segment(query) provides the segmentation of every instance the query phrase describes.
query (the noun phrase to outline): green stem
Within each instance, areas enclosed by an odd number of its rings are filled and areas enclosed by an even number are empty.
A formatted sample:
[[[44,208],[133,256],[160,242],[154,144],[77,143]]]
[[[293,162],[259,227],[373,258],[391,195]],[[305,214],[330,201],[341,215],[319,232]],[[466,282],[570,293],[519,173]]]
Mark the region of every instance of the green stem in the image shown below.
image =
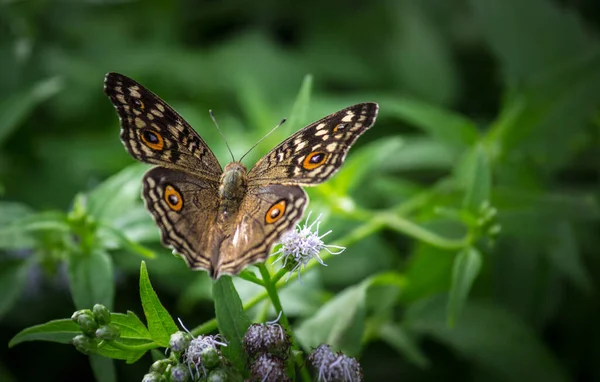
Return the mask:
[[[259,264],[258,266],[265,285],[265,288],[276,312],[281,312],[280,322],[285,331],[290,334],[293,350],[300,350],[292,331],[287,317],[285,314],[279,297],[276,283],[272,282],[271,276],[265,264]],[[305,362],[301,359],[295,358],[302,374],[302,379],[307,382],[311,380],[307,370],[303,367]],[[292,367],[292,373],[294,370]]]
[[[409,220],[390,213],[383,213],[379,216],[386,224],[390,228],[400,232],[436,247],[440,248],[453,250],[462,248],[468,245],[468,238],[464,238],[459,240],[453,239],[448,239],[438,235],[431,231],[424,228]]]

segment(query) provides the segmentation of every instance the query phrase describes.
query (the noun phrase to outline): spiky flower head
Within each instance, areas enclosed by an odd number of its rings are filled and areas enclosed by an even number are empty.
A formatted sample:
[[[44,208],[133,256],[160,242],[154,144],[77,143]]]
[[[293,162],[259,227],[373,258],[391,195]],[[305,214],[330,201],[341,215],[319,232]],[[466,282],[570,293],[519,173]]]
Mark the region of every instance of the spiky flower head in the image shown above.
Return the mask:
[[[329,345],[322,344],[312,352],[308,359],[318,372],[317,379],[320,382],[362,382],[362,370],[357,360],[340,352],[334,353]]]
[[[326,245],[322,239],[333,231],[330,230],[319,236],[320,219],[322,215],[319,215],[309,226],[309,220],[312,213],[311,211],[302,227],[299,223],[295,229],[287,232],[281,237],[280,241],[281,247],[271,255],[279,257],[274,262],[283,261],[282,267],[290,270],[288,277],[296,270],[300,279],[300,270],[307,265],[313,258],[325,267],[326,265],[318,254],[323,250],[335,255],[342,253],[346,248],[335,245]],[[315,224],[316,226],[313,232]]]
[[[255,380],[263,382],[289,382],[290,380],[286,373],[284,360],[275,355],[267,353],[260,353],[252,364],[251,369],[252,380]]]
[[[251,357],[264,352],[274,353],[282,355],[287,355],[291,344],[289,336],[278,323],[269,323],[263,324],[252,324],[248,329],[243,339],[243,343],[246,353]]]
[[[214,336],[203,336],[201,335],[191,340],[190,344],[184,354],[184,362],[188,364],[190,370],[195,369],[198,377],[203,377],[207,375],[207,369],[211,369],[217,366],[220,361],[220,352],[217,346],[228,346],[218,335]]]

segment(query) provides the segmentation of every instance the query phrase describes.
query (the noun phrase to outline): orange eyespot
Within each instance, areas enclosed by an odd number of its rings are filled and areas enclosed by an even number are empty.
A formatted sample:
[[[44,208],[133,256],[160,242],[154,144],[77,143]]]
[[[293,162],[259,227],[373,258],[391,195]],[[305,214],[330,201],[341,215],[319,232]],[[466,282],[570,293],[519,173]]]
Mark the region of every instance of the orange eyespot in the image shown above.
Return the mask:
[[[339,124],[335,126],[333,130],[333,133],[335,133],[339,131],[343,131],[346,127],[346,124]]]
[[[167,185],[165,189],[164,195],[164,199],[170,208],[175,211],[180,211],[183,206],[183,199],[180,193],[171,185]]]
[[[265,223],[270,224],[274,223],[284,216],[285,211],[287,203],[286,200],[282,199],[273,205],[271,207],[267,212],[265,218]]]
[[[143,129],[140,134],[142,140],[146,146],[153,150],[159,151],[164,148],[164,141],[161,135],[157,132],[150,129]]]
[[[324,164],[328,156],[328,154],[324,152],[317,151],[313,151],[315,152],[312,152],[306,156],[303,162],[303,168],[307,170],[311,170],[316,168]]]

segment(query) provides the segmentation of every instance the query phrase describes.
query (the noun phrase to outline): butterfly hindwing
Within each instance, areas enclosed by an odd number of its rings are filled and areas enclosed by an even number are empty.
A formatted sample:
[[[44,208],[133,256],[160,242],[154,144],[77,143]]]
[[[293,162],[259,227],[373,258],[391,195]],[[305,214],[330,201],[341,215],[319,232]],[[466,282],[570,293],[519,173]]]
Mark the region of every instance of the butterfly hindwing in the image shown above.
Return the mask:
[[[213,183],[179,170],[156,167],[147,172],[143,179],[143,196],[147,208],[150,212],[160,229],[163,244],[170,247],[183,256],[190,267],[195,269],[200,268],[210,270],[215,238],[220,237],[220,230],[215,224],[219,201],[218,190]]]
[[[220,164],[210,149],[204,141],[182,117],[167,104],[157,96],[132,79],[117,73],[108,73],[105,78],[104,90],[115,107],[119,116],[121,124],[121,139],[127,150],[134,158],[147,163],[155,164],[170,168],[179,168],[217,182],[222,172]]]
[[[271,248],[283,233],[293,228],[296,223],[302,216],[308,200],[306,193],[300,186],[269,185],[249,188],[240,206],[240,213],[236,221],[229,228],[221,245],[219,259],[213,276],[217,277],[221,274],[237,274],[248,265],[265,260],[268,256]]]
[[[348,150],[358,137],[374,124],[378,111],[378,105],[374,103],[362,103],[345,108],[305,127],[280,144],[258,162],[248,174],[248,181],[250,185],[283,184],[312,185],[323,182],[335,173],[341,166]]]

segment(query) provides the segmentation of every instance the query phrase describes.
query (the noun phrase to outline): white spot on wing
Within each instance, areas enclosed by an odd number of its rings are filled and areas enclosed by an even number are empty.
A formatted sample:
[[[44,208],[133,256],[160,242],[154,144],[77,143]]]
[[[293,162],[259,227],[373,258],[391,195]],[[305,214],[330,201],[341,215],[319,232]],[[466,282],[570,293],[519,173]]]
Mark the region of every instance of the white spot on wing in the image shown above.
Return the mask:
[[[348,112],[342,119],[341,121],[344,122],[351,122],[354,118],[355,114],[351,112]]]

